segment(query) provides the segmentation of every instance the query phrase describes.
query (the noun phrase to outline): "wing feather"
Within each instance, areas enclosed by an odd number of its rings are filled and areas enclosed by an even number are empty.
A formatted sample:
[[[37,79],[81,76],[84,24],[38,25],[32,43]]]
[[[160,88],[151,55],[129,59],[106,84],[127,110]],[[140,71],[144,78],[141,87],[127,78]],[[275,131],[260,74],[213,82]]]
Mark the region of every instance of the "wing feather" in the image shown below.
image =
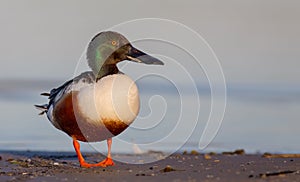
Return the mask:
[[[48,104],[39,105],[35,105],[36,108],[42,111],[40,114],[41,115],[48,112],[49,109],[54,107],[57,102],[61,99],[63,95],[72,91],[77,91],[86,86],[95,82],[95,77],[93,73],[94,72],[89,71],[87,72],[85,72],[74,78],[66,82],[62,85],[58,87],[51,90],[50,93],[43,93],[40,95],[44,96],[48,96],[49,101]]]

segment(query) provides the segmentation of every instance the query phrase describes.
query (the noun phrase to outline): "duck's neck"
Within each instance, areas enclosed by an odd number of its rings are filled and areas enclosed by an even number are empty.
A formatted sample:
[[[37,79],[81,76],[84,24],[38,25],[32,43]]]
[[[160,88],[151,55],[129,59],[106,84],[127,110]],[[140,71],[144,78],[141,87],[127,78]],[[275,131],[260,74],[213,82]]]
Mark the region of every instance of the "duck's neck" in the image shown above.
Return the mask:
[[[116,64],[106,64],[102,66],[100,70],[96,75],[97,75],[96,77],[96,81],[108,75],[115,74],[119,72],[118,68],[117,68]]]

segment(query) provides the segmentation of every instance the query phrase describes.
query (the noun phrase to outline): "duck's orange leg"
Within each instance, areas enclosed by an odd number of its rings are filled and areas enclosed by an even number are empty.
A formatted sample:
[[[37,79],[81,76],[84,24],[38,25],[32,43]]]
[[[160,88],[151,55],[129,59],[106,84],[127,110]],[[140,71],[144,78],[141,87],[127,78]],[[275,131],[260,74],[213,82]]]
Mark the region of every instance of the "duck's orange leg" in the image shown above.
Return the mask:
[[[80,145],[78,141],[77,142],[76,138],[73,138],[73,145],[75,150],[78,157],[79,162],[81,167],[90,168],[90,167],[94,167],[95,165],[96,164],[92,164],[86,163],[80,151]],[[100,164],[96,166],[106,167],[106,165],[102,164],[104,165],[100,165]]]
[[[99,163],[95,164],[95,166],[103,166],[101,165],[109,166],[113,166],[114,164],[114,163],[111,157],[111,152],[112,138],[111,138],[107,139],[108,152],[107,157],[107,158]]]
[[[108,154],[106,159],[98,163],[94,164],[90,164],[86,162],[85,161],[80,151],[80,145],[76,138],[73,138],[73,145],[75,150],[78,157],[79,162],[81,167],[89,168],[92,167],[103,167],[110,166],[114,165],[114,163],[111,158],[111,148],[112,140],[111,138],[107,140],[108,150]]]

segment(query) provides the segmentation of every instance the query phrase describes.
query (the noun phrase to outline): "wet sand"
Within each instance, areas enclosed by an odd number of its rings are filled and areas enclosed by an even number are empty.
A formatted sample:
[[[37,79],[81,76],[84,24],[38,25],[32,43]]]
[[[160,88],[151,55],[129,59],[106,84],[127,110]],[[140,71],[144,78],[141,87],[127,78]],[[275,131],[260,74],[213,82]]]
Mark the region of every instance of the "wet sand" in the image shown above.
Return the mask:
[[[115,166],[103,168],[92,168],[86,169],[79,166],[75,152],[34,152],[26,151],[22,152],[10,151],[0,151],[0,181],[95,181],[172,181],[176,182],[183,181],[274,181],[300,181],[300,158],[286,157],[281,157],[267,158],[260,154],[252,155],[246,154],[242,151],[217,154],[212,153],[208,154],[200,154],[196,151],[179,154],[174,154],[166,158],[156,162],[145,164],[128,164],[115,161]],[[89,162],[101,161],[105,156],[95,153],[85,153],[86,160]],[[140,158],[142,156],[121,154],[117,157],[132,158]],[[149,153],[141,155],[148,156],[150,155],[158,157],[163,156],[159,153]]]

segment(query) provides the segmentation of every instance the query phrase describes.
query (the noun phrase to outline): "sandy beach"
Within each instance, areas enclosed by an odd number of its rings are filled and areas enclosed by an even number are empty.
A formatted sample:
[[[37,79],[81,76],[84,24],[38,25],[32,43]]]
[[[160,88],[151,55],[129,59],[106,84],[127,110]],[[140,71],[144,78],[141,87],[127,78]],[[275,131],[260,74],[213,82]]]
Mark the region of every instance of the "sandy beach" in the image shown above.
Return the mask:
[[[77,160],[76,154],[71,152],[41,152],[19,151],[2,151],[0,154],[0,181],[81,181],[177,181],[253,181],[300,181],[300,158],[291,156],[287,156],[277,155],[277,156],[257,154],[245,154],[244,151],[230,152],[226,152],[219,154],[212,153],[206,154],[200,154],[195,151],[190,151],[174,154],[157,162],[145,164],[128,164],[115,161],[115,166],[103,168],[81,168]],[[104,159],[103,155],[95,153],[85,153],[86,160],[90,162],[95,162]],[[140,158],[141,156],[135,155],[119,154],[118,158]],[[150,155],[160,157],[160,153],[149,153],[141,155]]]

